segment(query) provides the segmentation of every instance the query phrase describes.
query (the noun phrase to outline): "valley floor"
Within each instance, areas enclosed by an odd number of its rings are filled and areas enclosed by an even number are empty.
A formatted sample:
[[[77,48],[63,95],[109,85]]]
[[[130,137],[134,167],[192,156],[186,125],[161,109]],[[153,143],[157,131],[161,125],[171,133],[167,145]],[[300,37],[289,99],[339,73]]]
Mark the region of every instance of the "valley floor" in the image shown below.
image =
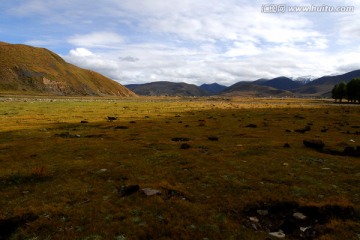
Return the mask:
[[[277,239],[273,235],[284,236],[288,239],[358,239],[360,235],[360,160],[357,154],[360,149],[360,105],[339,105],[327,100],[299,99],[185,98],[141,98],[115,99],[92,98],[2,97],[0,104],[0,239],[239,239]],[[302,140],[325,143],[324,148],[315,149],[304,145]],[[348,156],[346,149],[353,151],[354,156]]]

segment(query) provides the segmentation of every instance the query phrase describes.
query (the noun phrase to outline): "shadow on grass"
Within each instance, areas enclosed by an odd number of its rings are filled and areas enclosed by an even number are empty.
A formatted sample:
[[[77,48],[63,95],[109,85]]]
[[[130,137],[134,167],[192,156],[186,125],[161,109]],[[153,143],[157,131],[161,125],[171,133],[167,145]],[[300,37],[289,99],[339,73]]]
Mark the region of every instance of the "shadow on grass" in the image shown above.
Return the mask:
[[[51,180],[53,178],[50,176],[46,176],[37,172],[29,175],[22,175],[18,173],[13,174],[6,177],[1,177],[0,180],[0,190],[7,187],[24,185],[25,184],[32,184],[39,183]]]
[[[5,219],[0,219],[0,240],[4,239],[9,239],[14,232],[20,227],[27,224],[29,222],[35,221],[35,220],[39,217],[32,213],[28,213],[21,216],[17,216]]]

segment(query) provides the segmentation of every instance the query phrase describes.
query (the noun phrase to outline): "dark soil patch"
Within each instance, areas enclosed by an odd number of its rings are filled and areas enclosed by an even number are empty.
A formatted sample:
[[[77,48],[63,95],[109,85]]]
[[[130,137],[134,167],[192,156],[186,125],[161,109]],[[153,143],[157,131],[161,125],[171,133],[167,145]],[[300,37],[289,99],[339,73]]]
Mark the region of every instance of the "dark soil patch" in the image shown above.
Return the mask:
[[[181,143],[180,149],[187,149],[191,148],[191,145],[187,144],[188,143],[183,143],[182,145]]]
[[[219,139],[219,137],[215,136],[208,136],[208,140],[213,141],[218,141]]]
[[[83,136],[86,138],[103,138],[106,136],[103,134],[91,134],[93,135],[89,135]]]
[[[122,186],[118,188],[117,189],[120,196],[123,197],[131,195],[139,191],[140,189],[139,185],[130,185],[126,186]]]
[[[300,129],[296,129],[295,132],[301,133],[305,133],[306,132],[311,131],[311,127],[307,125],[308,126],[303,127],[305,128]]]
[[[34,174],[27,175],[23,175],[17,174],[11,175],[7,177],[0,178],[0,189],[7,187],[23,185],[23,184],[27,184],[44,182],[51,179],[51,176],[47,176],[42,174],[36,173],[32,173]]]
[[[288,143],[286,143],[282,146],[285,148],[291,148],[290,144]]]
[[[186,137],[175,137],[171,139],[172,141],[179,142],[183,142],[190,141],[190,139]]]
[[[117,117],[109,116],[107,118],[108,121],[112,121],[117,120]]]
[[[183,200],[189,201],[189,198],[183,193],[179,191],[173,189],[163,188],[164,192],[164,195],[163,196],[168,200],[173,198],[177,198]]]
[[[34,221],[39,217],[32,213],[28,213],[21,216],[18,216],[5,219],[0,219],[0,240],[2,240],[9,239],[12,234],[20,227],[25,225],[26,223]]]
[[[318,150],[319,150],[323,149],[325,145],[323,141],[322,140],[314,139],[306,139],[308,140],[303,140],[303,143],[306,147],[311,148]]]
[[[55,134],[55,136],[63,138],[78,138],[81,136],[79,135],[70,134],[69,132],[61,132],[63,133]]]
[[[329,233],[330,229],[325,226],[333,219],[344,220],[355,220],[359,218],[353,207],[349,206],[327,205],[319,207],[317,206],[302,206],[295,202],[262,202],[260,203],[248,205],[243,211],[245,218],[243,223],[247,227],[258,231],[275,232],[281,231],[288,237],[292,239],[315,239],[322,235]]]
[[[129,129],[129,127],[127,126],[116,126],[115,129]]]

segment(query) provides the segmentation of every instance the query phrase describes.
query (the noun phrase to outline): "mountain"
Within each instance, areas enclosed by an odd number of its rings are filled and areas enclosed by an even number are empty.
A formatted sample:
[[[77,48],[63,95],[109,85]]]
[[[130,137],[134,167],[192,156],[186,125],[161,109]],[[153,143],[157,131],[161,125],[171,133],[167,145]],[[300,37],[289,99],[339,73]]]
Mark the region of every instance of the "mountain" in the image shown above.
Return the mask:
[[[150,96],[203,96],[208,94],[204,91],[199,87],[195,85],[191,84],[183,83],[179,83],[163,81],[157,81],[159,82],[154,82],[142,84],[134,84],[126,85],[126,86],[137,94],[139,95]]]
[[[12,44],[0,42],[0,92],[5,93],[20,94],[32,94],[84,96],[88,95],[93,96],[135,96],[137,95],[120,84],[96,72],[80,68],[66,62],[59,56],[52,52],[46,49],[17,44]]]
[[[203,91],[207,93],[207,95],[216,95],[218,94],[227,88],[226,86],[221,85],[217,83],[214,83],[210,84],[203,84],[199,86]]]
[[[316,79],[301,87],[292,91],[298,95],[304,95],[321,96],[325,96],[329,95],[334,85],[339,83],[342,81],[348,82],[354,78],[359,78],[360,76],[360,70],[356,70],[344,74],[331,76],[326,76]]]
[[[262,78],[252,82],[246,81],[242,81],[235,84],[225,89],[222,94],[229,96],[255,96],[259,97],[274,96],[282,97],[287,96],[293,96],[293,93],[289,91],[304,85],[303,83],[295,81],[289,78],[285,77],[278,77],[270,80]]]
[[[304,84],[298,81],[293,81],[292,79],[285,77],[278,77],[273,79],[260,83],[260,85],[265,86],[267,86],[282,90],[290,90],[298,88],[304,85]]]
[[[307,75],[309,76],[294,77],[290,78],[294,81],[300,82],[304,84],[306,84],[314,80],[315,79],[317,78],[311,75]]]
[[[257,85],[258,84],[249,83],[239,82],[225,89],[222,93],[222,95],[229,96],[237,96],[258,97],[282,97],[293,96],[293,93],[289,91],[282,90],[273,88],[273,87]]]

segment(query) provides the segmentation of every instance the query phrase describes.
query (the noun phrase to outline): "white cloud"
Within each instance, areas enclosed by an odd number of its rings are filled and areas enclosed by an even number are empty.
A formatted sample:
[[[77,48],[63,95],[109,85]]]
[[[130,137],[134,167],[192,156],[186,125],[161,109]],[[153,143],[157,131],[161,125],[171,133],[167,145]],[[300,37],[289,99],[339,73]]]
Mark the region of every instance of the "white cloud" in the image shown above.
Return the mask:
[[[70,43],[76,46],[91,47],[112,48],[116,48],[117,46],[118,45],[123,43],[123,37],[116,33],[112,32],[93,32],[88,34],[82,35],[76,35],[72,36],[68,39],[69,43]]]
[[[69,52],[69,56],[74,57],[87,57],[94,56],[94,54],[92,52],[85,48],[75,48],[77,49],[73,49]]]
[[[78,48],[70,50],[69,54],[65,56],[63,56],[65,60],[80,67],[97,71],[109,77],[113,78],[112,73],[117,71],[119,67],[119,66],[116,61],[110,60],[99,55],[95,54],[89,50],[85,48]]]
[[[96,1],[74,0],[52,1],[46,0],[21,1],[8,12],[22,18],[38,19],[39,29],[44,28],[47,33],[54,31],[62,33],[58,45],[66,45],[64,53],[66,60],[82,67],[92,69],[123,83],[147,82],[156,80],[181,81],[192,83],[217,82],[229,85],[241,80],[253,80],[264,77],[311,75],[320,76],[338,71],[353,70],[360,67],[356,61],[360,38],[360,16],[358,11],[350,14],[320,13],[300,13],[266,14],[260,12],[262,4],[275,3],[279,1],[211,0],[110,0]],[[319,5],[319,2],[303,0],[286,1],[286,5]],[[31,36],[27,43],[37,45],[46,45],[49,41],[38,36]],[[341,5],[355,5],[354,1],[342,1]],[[340,5],[338,0],[325,3],[329,5]],[[58,39],[55,35],[46,39]]]
[[[257,47],[254,43],[250,42],[235,42],[233,47],[228,50],[225,54],[225,56],[231,57],[248,56],[257,55],[261,53],[262,52],[261,48]]]

